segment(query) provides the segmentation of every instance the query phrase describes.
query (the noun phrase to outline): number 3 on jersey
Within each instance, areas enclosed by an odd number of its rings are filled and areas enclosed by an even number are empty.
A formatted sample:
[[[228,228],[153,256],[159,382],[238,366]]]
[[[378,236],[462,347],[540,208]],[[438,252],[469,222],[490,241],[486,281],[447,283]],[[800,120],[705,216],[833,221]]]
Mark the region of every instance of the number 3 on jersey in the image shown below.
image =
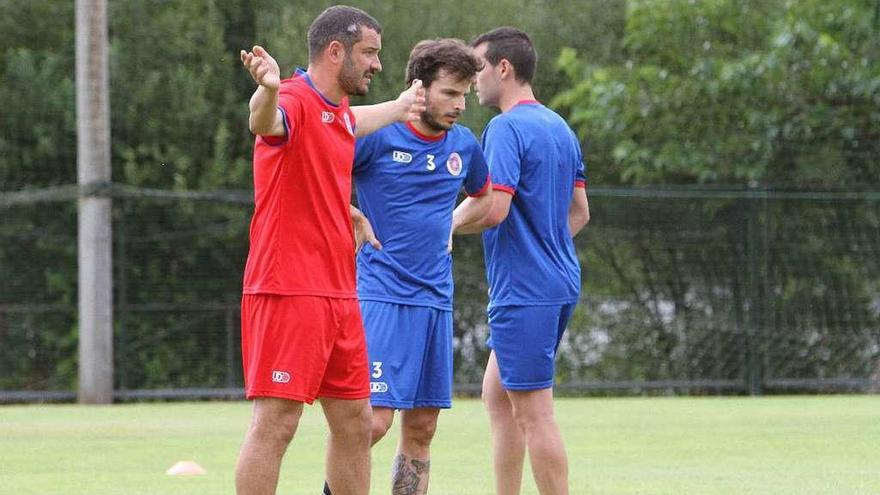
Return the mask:
[[[381,368],[383,363],[379,361],[375,361],[377,362],[372,362],[373,373],[370,375],[374,378],[379,378],[382,376],[383,372]]]

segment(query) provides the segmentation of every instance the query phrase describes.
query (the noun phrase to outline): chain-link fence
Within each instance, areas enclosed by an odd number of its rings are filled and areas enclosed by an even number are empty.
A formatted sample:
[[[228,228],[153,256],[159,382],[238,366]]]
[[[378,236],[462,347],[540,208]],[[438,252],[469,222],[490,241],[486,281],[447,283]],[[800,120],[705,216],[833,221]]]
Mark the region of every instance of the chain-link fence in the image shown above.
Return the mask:
[[[576,239],[585,273],[583,296],[562,345],[558,369],[560,389],[588,393],[757,393],[877,390],[880,376],[880,197],[878,185],[880,74],[877,55],[880,2],[755,0],[718,2],[593,0],[479,0],[460,10],[438,2],[355,1],[383,22],[383,67],[363,105],[397,97],[411,46],[423,38],[454,36],[467,40],[498,25],[515,25],[530,33],[540,55],[535,84],[537,98],[562,112],[583,141],[591,184],[760,184],[775,191],[717,188],[590,189],[593,223]],[[121,0],[107,3],[112,184],[76,187],[78,167],[75,4],[50,0],[14,0],[0,6],[0,248],[0,400],[73,399],[78,385],[77,200],[99,194],[113,198],[114,377],[117,398],[241,396],[239,301],[251,208],[251,161],[253,138],[247,127],[247,102],[255,86],[238,61],[239,50],[260,42],[275,55],[285,75],[308,62],[305,32],[327,1]],[[455,242],[455,381],[460,392],[477,391],[486,355],[486,288],[479,238],[471,235]],[[461,123],[479,133],[494,112],[471,101]],[[174,64],[156,53],[175,53]]]
[[[593,221],[576,240],[584,270],[583,296],[561,347],[557,375],[561,390],[582,393],[673,391],[696,393],[768,393],[792,391],[876,391],[880,378],[880,195],[674,189],[595,189],[590,192]],[[252,207],[247,192],[184,194],[117,187],[106,189],[114,199],[115,388],[118,399],[154,397],[236,397],[241,395],[239,312],[241,275],[247,250],[248,222]],[[76,387],[77,353],[75,204],[55,191],[58,201],[46,203],[46,192],[6,197],[0,229],[0,264],[5,282],[0,290],[0,400],[73,399]],[[459,392],[477,392],[486,356],[486,287],[478,236],[458,237],[455,252],[455,378]]]

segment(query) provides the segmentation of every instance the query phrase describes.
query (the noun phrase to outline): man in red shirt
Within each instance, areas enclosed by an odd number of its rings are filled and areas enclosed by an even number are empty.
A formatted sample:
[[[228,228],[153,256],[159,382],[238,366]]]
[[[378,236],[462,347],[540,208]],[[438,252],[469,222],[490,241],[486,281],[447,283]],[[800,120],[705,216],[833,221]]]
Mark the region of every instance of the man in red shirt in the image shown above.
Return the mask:
[[[255,134],[254,163],[255,209],[250,229],[250,250],[245,270],[242,305],[242,350],[246,394],[255,404],[236,470],[236,490],[239,495],[275,494],[282,457],[295,432],[305,404],[319,398],[330,429],[326,481],[337,495],[365,495],[369,492],[371,423],[369,376],[363,327],[356,294],[353,230],[370,232],[365,219],[350,208],[351,176],[355,138],[397,120],[413,119],[424,110],[424,92],[417,82],[396,100],[368,107],[349,108],[348,95],[366,95],[372,76],[382,68],[378,56],[381,46],[381,28],[374,18],[359,9],[337,5],[324,11],[309,27],[309,69],[298,69],[293,78],[281,80],[278,64],[261,46],[241,54],[242,62],[259,86],[250,100],[249,129]]]

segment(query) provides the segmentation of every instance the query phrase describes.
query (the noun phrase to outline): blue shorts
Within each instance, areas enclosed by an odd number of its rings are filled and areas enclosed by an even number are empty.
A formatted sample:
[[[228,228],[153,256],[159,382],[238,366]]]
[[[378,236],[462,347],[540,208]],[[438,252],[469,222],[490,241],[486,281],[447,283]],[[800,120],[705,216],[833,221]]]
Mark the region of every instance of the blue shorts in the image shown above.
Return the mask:
[[[556,352],[566,327],[577,303],[561,305],[543,306],[498,306],[489,308],[488,315],[490,334],[487,345],[494,350],[499,369],[502,384],[506,390],[537,390],[553,387]]]
[[[365,330],[370,369],[371,391],[371,405],[400,409],[423,408],[451,408],[453,374],[452,319],[451,312],[430,307],[405,305],[374,301],[360,301]]]

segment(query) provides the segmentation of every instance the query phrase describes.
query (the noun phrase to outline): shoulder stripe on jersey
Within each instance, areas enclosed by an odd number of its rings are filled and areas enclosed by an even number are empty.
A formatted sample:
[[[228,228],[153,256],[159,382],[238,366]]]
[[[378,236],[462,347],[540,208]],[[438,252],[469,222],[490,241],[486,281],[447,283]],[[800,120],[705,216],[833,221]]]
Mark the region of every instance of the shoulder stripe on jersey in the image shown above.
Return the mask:
[[[511,195],[515,195],[516,191],[514,187],[509,186],[500,184],[492,184],[493,191],[494,190],[502,191]]]
[[[478,192],[472,194],[468,193],[468,196],[473,197],[478,197],[482,196],[488,192],[491,185],[492,187],[491,177],[487,174],[486,180],[484,184]]]

